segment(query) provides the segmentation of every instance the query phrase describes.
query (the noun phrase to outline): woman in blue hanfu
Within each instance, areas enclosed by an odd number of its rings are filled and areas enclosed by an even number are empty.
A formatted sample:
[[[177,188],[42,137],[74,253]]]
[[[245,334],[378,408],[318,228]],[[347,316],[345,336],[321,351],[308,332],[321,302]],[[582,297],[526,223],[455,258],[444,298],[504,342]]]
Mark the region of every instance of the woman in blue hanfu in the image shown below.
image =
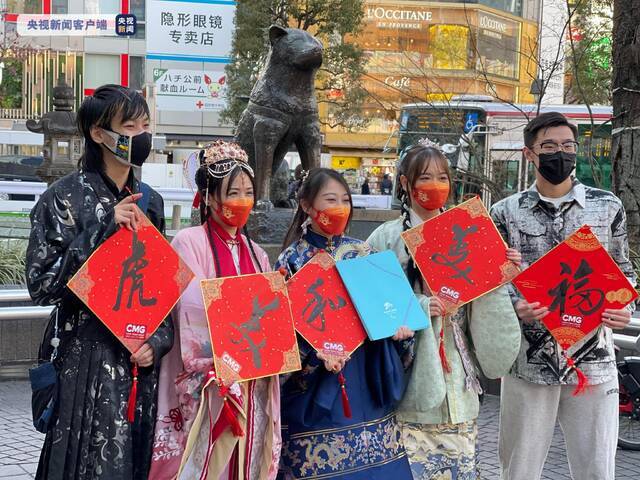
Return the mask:
[[[303,369],[282,379],[281,404],[283,449],[281,459],[279,479],[288,479],[408,480],[412,478],[395,413],[396,406],[404,392],[405,370],[410,362],[413,332],[402,326],[393,338],[376,341],[366,341],[345,361],[334,361],[317,352],[303,339],[298,337]],[[330,169],[318,168],[307,173],[301,183],[298,195],[299,207],[284,242],[285,248],[274,267],[290,277],[318,252],[325,250],[337,261],[367,255],[372,252],[364,242],[344,235],[352,213],[352,201],[348,186],[340,174]],[[342,385],[347,379],[348,400],[344,397]]]

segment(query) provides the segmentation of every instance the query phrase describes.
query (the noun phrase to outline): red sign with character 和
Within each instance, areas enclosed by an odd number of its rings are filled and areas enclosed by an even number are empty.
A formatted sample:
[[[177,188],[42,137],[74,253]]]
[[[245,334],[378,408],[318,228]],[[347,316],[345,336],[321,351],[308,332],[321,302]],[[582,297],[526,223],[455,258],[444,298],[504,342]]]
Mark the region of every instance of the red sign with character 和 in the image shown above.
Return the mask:
[[[287,286],[291,303],[295,328],[316,351],[320,352],[327,358],[346,358],[368,337],[357,312],[341,279],[333,259],[328,253],[322,251],[317,254],[287,282]]]

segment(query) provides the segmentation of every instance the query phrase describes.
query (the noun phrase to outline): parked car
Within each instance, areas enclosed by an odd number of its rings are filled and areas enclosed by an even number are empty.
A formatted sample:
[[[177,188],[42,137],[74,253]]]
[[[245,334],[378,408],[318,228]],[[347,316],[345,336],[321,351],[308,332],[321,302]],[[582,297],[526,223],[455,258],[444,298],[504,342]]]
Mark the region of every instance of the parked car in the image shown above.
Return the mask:
[[[42,182],[42,179],[37,175],[36,171],[43,161],[43,157],[39,156],[17,155],[0,155],[0,181]],[[15,194],[6,194],[0,191],[0,199],[5,200],[16,200],[31,201],[35,199],[35,195]]]

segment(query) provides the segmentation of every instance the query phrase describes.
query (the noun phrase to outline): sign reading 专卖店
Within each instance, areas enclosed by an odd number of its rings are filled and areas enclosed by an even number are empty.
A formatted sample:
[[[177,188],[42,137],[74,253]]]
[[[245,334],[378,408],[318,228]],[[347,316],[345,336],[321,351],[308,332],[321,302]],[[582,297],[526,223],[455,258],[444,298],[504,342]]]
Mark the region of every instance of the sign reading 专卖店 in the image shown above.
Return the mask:
[[[156,60],[191,61],[220,63],[225,64],[230,62],[231,45],[234,28],[235,2],[226,0],[201,0],[179,1],[151,0],[147,2],[146,19],[147,59]]]

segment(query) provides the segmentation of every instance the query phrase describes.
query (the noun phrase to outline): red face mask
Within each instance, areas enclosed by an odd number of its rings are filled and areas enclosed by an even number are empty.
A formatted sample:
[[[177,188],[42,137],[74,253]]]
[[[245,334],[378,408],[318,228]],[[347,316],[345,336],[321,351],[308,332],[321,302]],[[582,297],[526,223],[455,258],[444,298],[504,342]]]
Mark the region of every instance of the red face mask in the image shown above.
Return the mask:
[[[413,197],[420,206],[427,210],[438,210],[444,207],[449,196],[450,188],[448,183],[433,181],[429,181],[417,185],[413,190]]]
[[[332,236],[340,235],[344,233],[348,222],[351,209],[347,206],[340,207],[331,207],[317,212],[314,218],[321,230],[326,234]]]
[[[254,204],[254,200],[251,198],[239,198],[237,199],[228,199],[222,202],[220,209],[216,211],[216,212],[222,221],[229,226],[233,227],[242,228],[247,222],[249,215]]]

